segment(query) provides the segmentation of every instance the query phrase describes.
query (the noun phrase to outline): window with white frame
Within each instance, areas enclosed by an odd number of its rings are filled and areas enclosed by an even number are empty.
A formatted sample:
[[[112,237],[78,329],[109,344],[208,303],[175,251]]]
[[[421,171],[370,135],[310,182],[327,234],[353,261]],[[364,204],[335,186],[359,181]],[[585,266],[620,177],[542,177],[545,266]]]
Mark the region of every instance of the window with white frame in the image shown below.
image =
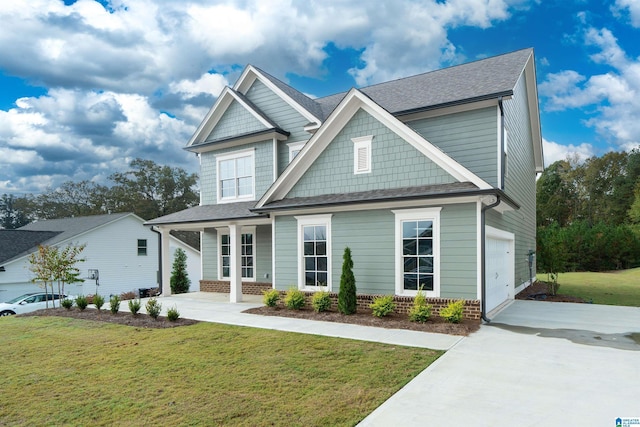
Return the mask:
[[[147,239],[137,239],[137,253],[139,256],[144,255],[142,256],[147,255]]]
[[[252,200],[254,197],[255,166],[254,158],[256,152],[253,149],[216,156],[217,167],[218,187],[218,201],[222,202],[242,200]]]
[[[429,296],[439,296],[440,274],[439,270],[440,262],[439,236],[440,208],[425,208],[394,211],[396,222],[396,293],[414,295],[421,289]]]
[[[302,141],[300,142],[296,142],[288,144],[287,143],[289,150],[289,162],[291,162],[300,152],[303,148],[306,142],[307,141]]]
[[[329,290],[331,287],[331,261],[330,257],[331,251],[331,215],[312,215],[314,216],[295,217],[298,221],[299,255],[299,283],[301,288],[309,290]]]
[[[241,251],[240,255],[241,269],[241,275],[242,279],[251,280],[255,280],[255,231],[251,229],[251,232],[243,232],[241,235]],[[226,230],[218,231],[219,239],[219,275],[221,279],[226,279],[230,278],[231,260],[231,241],[230,236]]]
[[[373,135],[363,136],[365,137],[352,138],[352,142],[354,143],[354,174],[371,173],[371,156],[372,158],[371,149]]]

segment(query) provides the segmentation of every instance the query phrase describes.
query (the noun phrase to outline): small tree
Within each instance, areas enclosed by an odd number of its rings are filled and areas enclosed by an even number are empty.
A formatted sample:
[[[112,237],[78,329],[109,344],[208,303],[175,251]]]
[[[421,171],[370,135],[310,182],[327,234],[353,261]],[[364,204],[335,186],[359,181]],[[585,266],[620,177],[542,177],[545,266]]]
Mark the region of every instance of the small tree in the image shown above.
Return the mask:
[[[177,248],[175,252],[170,283],[171,290],[173,294],[185,293],[189,291],[190,281],[188,277],[186,261],[187,261],[187,256],[183,249]]]
[[[59,294],[64,294],[64,284],[84,281],[80,277],[80,271],[75,265],[86,260],[79,256],[86,246],[86,244],[78,245],[70,245],[63,249],[53,246],[40,245],[37,252],[32,253],[28,259],[30,264],[29,269],[34,275],[32,281],[40,284],[48,295],[50,287],[51,293],[54,294],[54,284],[57,284]],[[52,295],[52,303],[55,308],[54,300]],[[48,309],[48,297],[47,298],[46,306]]]
[[[356,281],[353,272],[353,263],[351,255],[351,251],[349,247],[345,247],[343,257],[342,274],[341,272],[340,287],[338,297],[338,310],[342,313],[348,315],[356,313],[357,308],[356,291]]]

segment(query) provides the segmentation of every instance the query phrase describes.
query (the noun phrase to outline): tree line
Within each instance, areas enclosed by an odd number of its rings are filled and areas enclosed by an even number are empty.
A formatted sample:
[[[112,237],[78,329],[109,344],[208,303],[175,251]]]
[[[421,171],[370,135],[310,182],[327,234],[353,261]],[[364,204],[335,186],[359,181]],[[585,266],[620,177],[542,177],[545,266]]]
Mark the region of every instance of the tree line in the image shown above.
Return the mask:
[[[552,274],[568,271],[603,271],[630,268],[640,266],[640,151],[636,149],[629,152],[610,152],[601,157],[592,157],[581,163],[571,158],[556,162],[546,168],[537,182],[537,258],[539,271]]]
[[[132,212],[146,220],[176,212],[197,205],[199,201],[199,195],[197,189],[197,175],[188,173],[181,168],[158,165],[154,161],[137,158],[130,162],[128,171],[114,173],[107,178],[112,185],[103,185],[90,181],[66,182],[57,188],[49,190],[43,194],[18,196],[6,194],[0,195],[0,228],[9,229],[16,229],[36,220],[51,219],[122,212]]]

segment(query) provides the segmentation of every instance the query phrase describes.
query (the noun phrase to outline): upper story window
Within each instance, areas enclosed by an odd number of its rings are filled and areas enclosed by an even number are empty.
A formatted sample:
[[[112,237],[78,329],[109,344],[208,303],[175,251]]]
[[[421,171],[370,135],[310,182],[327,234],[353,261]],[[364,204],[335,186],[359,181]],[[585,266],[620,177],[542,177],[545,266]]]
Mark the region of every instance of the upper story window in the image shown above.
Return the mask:
[[[140,256],[146,256],[147,254],[147,240],[145,239],[137,239],[137,254]]]
[[[371,146],[373,135],[367,136],[352,138],[354,145],[354,174],[370,173],[372,169],[371,168]]]
[[[255,151],[251,149],[216,156],[218,184],[218,196],[217,198],[219,203],[231,202],[241,200],[250,200],[254,199],[255,176]]]
[[[291,162],[300,152],[303,148],[306,142],[307,141],[303,141],[301,142],[296,142],[288,144],[287,143],[289,150],[289,162]]]

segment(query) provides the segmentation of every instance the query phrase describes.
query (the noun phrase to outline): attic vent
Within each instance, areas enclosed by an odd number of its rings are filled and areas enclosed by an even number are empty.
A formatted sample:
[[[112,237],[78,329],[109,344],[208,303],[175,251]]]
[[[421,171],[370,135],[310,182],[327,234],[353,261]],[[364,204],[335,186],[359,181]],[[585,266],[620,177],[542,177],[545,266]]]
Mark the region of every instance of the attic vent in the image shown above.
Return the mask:
[[[371,146],[373,135],[372,135],[362,137],[352,138],[354,145],[354,174],[371,173],[371,161],[372,155],[371,150]]]

